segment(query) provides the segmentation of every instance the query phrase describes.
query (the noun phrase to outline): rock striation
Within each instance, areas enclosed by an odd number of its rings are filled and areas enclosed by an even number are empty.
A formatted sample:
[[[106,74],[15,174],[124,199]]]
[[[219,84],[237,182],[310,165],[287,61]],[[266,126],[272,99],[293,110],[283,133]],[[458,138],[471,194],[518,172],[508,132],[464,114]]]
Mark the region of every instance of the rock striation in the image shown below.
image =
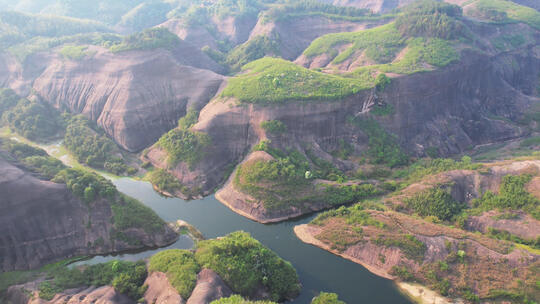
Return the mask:
[[[111,236],[113,230],[111,203],[101,198],[90,205],[84,203],[62,184],[41,180],[31,174],[0,158],[0,194],[0,228],[3,232],[0,236],[0,271],[9,271],[23,269],[33,269],[45,264],[63,259],[79,256],[116,252],[147,247],[155,247],[164,246],[175,241],[178,235],[164,224],[163,233],[151,235],[140,229],[131,228],[124,233],[139,240],[141,244],[133,245],[120,240],[114,240]]]

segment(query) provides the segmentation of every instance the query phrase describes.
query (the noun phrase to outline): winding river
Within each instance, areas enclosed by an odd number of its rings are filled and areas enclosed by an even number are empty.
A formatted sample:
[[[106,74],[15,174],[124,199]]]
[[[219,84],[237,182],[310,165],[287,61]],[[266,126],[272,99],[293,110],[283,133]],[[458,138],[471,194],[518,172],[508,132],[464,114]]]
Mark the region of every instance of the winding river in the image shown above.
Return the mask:
[[[321,291],[325,291],[338,293],[340,298],[350,304],[408,304],[412,302],[401,294],[393,282],[379,277],[359,265],[318,248],[301,242],[294,234],[293,227],[310,221],[315,215],[302,218],[269,225],[260,224],[245,218],[235,213],[211,196],[199,200],[187,201],[176,198],[165,198],[156,193],[149,183],[126,178],[112,180],[120,191],[137,199],[154,210],[161,217],[166,221],[171,222],[181,219],[193,225],[203,233],[206,238],[213,238],[225,235],[233,231],[242,230],[248,232],[266,246],[275,251],[278,255],[292,263],[297,270],[303,286],[300,296],[290,303],[308,304],[314,296]],[[77,264],[98,263],[113,259],[137,260],[151,256],[164,248],[116,256],[98,256]],[[190,249],[193,245],[192,240],[187,236],[181,236],[178,241],[167,248]]]

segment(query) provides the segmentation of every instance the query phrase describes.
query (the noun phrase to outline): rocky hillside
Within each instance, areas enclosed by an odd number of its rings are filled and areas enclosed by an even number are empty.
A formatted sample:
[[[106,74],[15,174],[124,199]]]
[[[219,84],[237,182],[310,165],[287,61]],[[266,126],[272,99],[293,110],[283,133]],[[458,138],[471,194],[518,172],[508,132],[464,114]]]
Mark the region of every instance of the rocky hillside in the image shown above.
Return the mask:
[[[199,241],[196,251],[175,249],[162,251],[151,257],[146,266],[143,261],[131,262],[114,261],[80,268],[69,269],[62,267],[49,271],[48,280],[40,279],[24,284],[11,286],[8,290],[6,299],[14,304],[23,304],[40,303],[47,299],[51,303],[63,303],[67,300],[82,299],[99,303],[138,303],[140,298],[149,303],[172,303],[209,304],[217,300],[231,296],[242,299],[239,295],[253,299],[268,299],[279,301],[295,298],[298,294],[300,287],[295,269],[287,262],[243,232],[235,232],[217,239]],[[251,261],[255,255],[260,263],[256,265]],[[271,304],[277,302],[265,302]]]
[[[142,156],[158,167],[169,170],[180,182],[183,188],[202,195],[210,193],[227,180],[234,164],[242,163],[230,177],[219,197],[238,212],[260,221],[271,221],[331,206],[325,198],[297,197],[298,193],[313,193],[313,186],[326,193],[340,191],[340,199],[332,199],[336,204],[347,203],[364,194],[354,190],[354,195],[348,195],[351,185],[366,183],[358,173],[366,163],[383,170],[406,165],[411,157],[448,156],[462,153],[478,145],[504,141],[529,135],[537,126],[538,98],[538,32],[534,23],[518,14],[512,17],[515,21],[500,25],[472,20],[474,12],[467,10],[464,16],[458,6],[438,4],[435,9],[441,12],[434,15],[432,9],[416,5],[408,8],[391,23],[363,31],[325,35],[315,40],[295,62],[266,58],[254,61],[244,66],[242,73],[229,79],[223,91],[200,111],[199,122],[189,128],[172,130]],[[436,23],[444,19],[445,25],[423,28],[416,25],[416,20],[431,19]],[[349,184],[323,182],[329,180],[351,180]],[[267,151],[267,156],[249,154],[257,150]],[[284,185],[298,185],[293,189]]]
[[[133,199],[121,195],[110,182],[94,174],[66,168],[58,161],[48,157],[44,151],[20,144],[3,140],[0,152],[0,168],[3,173],[0,182],[0,191],[3,195],[0,203],[2,228],[5,232],[0,239],[0,270],[5,271],[36,268],[45,264],[72,257],[118,252],[149,247],[165,246],[175,241],[178,236],[165,223],[150,210]]]
[[[228,181],[227,192],[239,191],[248,196],[240,204],[248,208],[246,200],[258,202],[255,213],[265,214],[266,221],[329,207],[328,200],[316,201],[307,196],[288,206],[280,203],[291,199],[289,188],[270,195],[261,190],[266,185],[282,183],[283,173],[309,193],[315,188],[328,194],[333,191],[350,191],[350,185],[374,184],[360,178],[363,165],[385,170],[407,165],[414,158],[429,156],[450,156],[463,153],[477,146],[528,136],[538,127],[539,11],[505,0],[448,1],[462,6],[430,1],[355,1],[330,3],[306,2],[273,2],[260,0],[244,5],[234,0],[226,6],[219,0],[199,8],[185,3],[171,9],[160,26],[126,36],[110,33],[115,26],[99,28],[99,33],[87,33],[90,24],[68,23],[73,35],[55,34],[56,21],[42,32],[19,30],[20,40],[9,41],[0,58],[0,85],[13,88],[20,94],[48,103],[59,109],[83,114],[95,122],[125,150],[142,153],[142,158],[169,175],[161,174],[161,179],[175,179],[168,192],[188,198],[211,194]],[[271,181],[256,176],[266,163],[281,169],[284,162],[292,163],[294,173],[282,171]],[[255,161],[250,154],[254,150],[262,150],[271,156]],[[337,203],[351,203],[357,193]],[[251,177],[245,175],[250,166],[256,169]],[[16,28],[21,26],[5,19],[4,23]],[[140,7],[129,16],[137,16],[144,8]],[[31,35],[44,35],[37,39],[30,39]]]
[[[378,201],[364,202],[349,208],[341,208],[321,214],[309,224],[295,227],[295,232],[303,241],[320,247],[363,265],[377,275],[404,281],[416,281],[437,291],[441,295],[481,303],[509,299],[516,302],[537,301],[540,295],[534,285],[538,275],[540,226],[538,209],[540,198],[538,194],[540,165],[538,160],[527,161],[507,162],[471,167],[466,170],[454,170],[427,176],[403,189]]]

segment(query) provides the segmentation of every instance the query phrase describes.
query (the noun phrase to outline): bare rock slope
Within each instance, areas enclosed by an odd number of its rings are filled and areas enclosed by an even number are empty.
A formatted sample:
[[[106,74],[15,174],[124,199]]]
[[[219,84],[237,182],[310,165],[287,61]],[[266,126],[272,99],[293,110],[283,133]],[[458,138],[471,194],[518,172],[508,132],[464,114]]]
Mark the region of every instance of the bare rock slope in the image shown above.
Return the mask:
[[[71,257],[106,253],[146,247],[164,246],[174,241],[178,235],[164,224],[163,233],[152,235],[141,229],[132,229],[124,232],[132,237],[136,237],[140,241],[139,245],[131,245],[119,240],[111,240],[111,234],[114,229],[111,222],[112,212],[110,202],[102,198],[89,205],[84,203],[70,191],[65,185],[42,180],[0,158],[0,194],[0,228],[3,232],[0,236],[0,270],[5,271],[20,269],[32,269],[51,262]]]

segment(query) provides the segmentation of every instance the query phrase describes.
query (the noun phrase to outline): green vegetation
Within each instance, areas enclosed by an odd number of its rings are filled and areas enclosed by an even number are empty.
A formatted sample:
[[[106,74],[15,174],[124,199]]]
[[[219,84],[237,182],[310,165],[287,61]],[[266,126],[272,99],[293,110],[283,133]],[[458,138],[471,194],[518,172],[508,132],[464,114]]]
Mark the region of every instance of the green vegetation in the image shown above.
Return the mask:
[[[421,262],[423,260],[425,252],[427,249],[426,245],[415,237],[414,235],[400,235],[391,237],[387,236],[380,236],[376,239],[371,241],[377,245],[388,247],[396,247],[400,249],[407,258]]]
[[[168,14],[167,18],[180,18],[185,22],[187,26],[194,26],[198,25],[203,26],[207,26],[210,22],[211,17],[215,16],[221,19],[231,16],[242,18],[250,16],[255,17],[264,6],[265,2],[273,2],[269,0],[215,0],[217,1],[206,2],[205,5],[190,1],[183,1],[173,10]]]
[[[191,189],[179,182],[177,178],[165,170],[161,169],[157,169],[150,171],[146,174],[145,179],[152,183],[156,187],[160,190],[173,194],[178,191],[188,196],[188,197],[193,196],[199,193],[198,189]]]
[[[378,164],[384,164],[393,167],[401,166],[407,164],[409,160],[408,156],[402,151],[397,141],[395,136],[390,134],[384,130],[376,120],[370,118],[366,119],[354,118],[349,118],[348,122],[360,128],[368,137],[368,149],[367,153],[373,163]]]
[[[85,45],[96,45],[108,48],[121,42],[121,36],[116,34],[98,33],[85,33],[83,34],[78,34],[69,36],[53,37],[44,37],[38,36],[30,39],[18,44],[11,46],[8,50],[9,53],[17,58],[20,62],[24,62],[27,57],[35,53],[48,51],[56,47],[64,45],[78,46]]]
[[[331,63],[336,65],[340,64],[354,56],[364,56],[370,61],[372,65],[363,66],[348,74],[349,77],[356,79],[365,87],[371,87],[375,86],[380,90],[385,87],[376,84],[386,84],[380,81],[374,82],[373,77],[380,73],[410,74],[445,66],[460,59],[459,55],[452,45],[454,40],[463,38],[466,32],[464,26],[459,20],[462,13],[460,7],[430,0],[416,2],[405,9],[398,16],[395,22],[363,31],[329,34],[318,38],[304,51],[304,55],[310,58],[316,56],[325,54],[333,58]],[[345,47],[343,51],[338,50]]]
[[[149,2],[144,2],[134,8],[122,16],[120,23],[121,26],[127,27],[135,31],[140,31],[146,28],[149,28],[162,23],[167,20],[166,14],[172,9],[172,3],[165,2],[161,1],[151,1]]]
[[[67,126],[63,144],[76,158],[80,162],[88,165],[94,168],[104,169],[117,175],[125,173],[132,174],[134,169],[128,167],[124,162],[121,156],[121,152],[113,141],[103,134],[94,123],[79,115],[67,119]]]
[[[523,35],[519,34],[514,34],[516,35],[502,35],[494,39],[493,44],[498,50],[503,51],[507,51],[515,49],[523,45],[527,42],[527,40]]]
[[[538,136],[534,137],[528,138],[520,142],[520,147],[525,148],[540,146],[540,136]]]
[[[181,162],[186,162],[191,168],[201,160],[205,155],[207,147],[211,144],[211,140],[210,136],[204,133],[190,130],[186,125],[179,124],[179,128],[172,129],[161,137],[158,142],[158,145],[166,151],[168,155],[168,165],[173,166]]]
[[[326,177],[330,178],[334,177],[339,178],[335,173],[337,169],[333,168],[320,159],[317,163],[322,167],[315,167],[313,171],[306,157],[296,150],[292,150],[285,153],[280,150],[268,147],[266,142],[261,142],[257,148],[270,153],[275,159],[269,161],[257,160],[245,163],[239,166],[233,181],[236,188],[262,201],[267,210],[276,210],[293,206],[301,207],[303,203],[324,202],[335,206],[355,202],[361,199],[379,194],[378,190],[370,184],[342,186],[338,184],[334,185],[322,184],[315,186],[311,182],[312,178]]]
[[[256,36],[247,42],[236,47],[229,52],[224,63],[231,67],[231,71],[237,71],[243,66],[248,63],[266,56],[277,55],[279,54],[279,43],[275,40],[266,36]]]
[[[113,220],[115,228],[120,231],[130,229],[130,228],[143,229],[146,233],[153,234],[163,232],[164,222],[152,209],[144,205],[132,198],[121,194],[111,206],[113,213]]]
[[[522,22],[527,24],[536,29],[540,30],[540,13],[534,9],[514,3],[510,1],[502,0],[477,0],[473,1],[474,9],[472,12],[473,16],[488,20],[497,23]]]
[[[389,273],[392,275],[397,276],[400,280],[405,281],[412,281],[414,280],[414,276],[409,269],[405,266],[393,266],[390,271]]]
[[[20,162],[26,169],[39,175],[44,179],[49,180],[53,179],[60,171],[66,168],[59,160],[49,156],[44,150],[10,140],[0,138],[0,149],[8,152],[10,157]]]
[[[39,297],[45,300],[51,300],[55,294],[67,289],[84,286],[98,286],[112,285],[118,292],[126,295],[135,300],[139,299],[143,295],[146,290],[147,286],[142,286],[147,276],[147,270],[144,262],[111,261],[103,264],[90,265],[83,270],[76,268],[71,269],[67,267],[58,268],[51,272],[52,280],[42,282],[39,286]]]
[[[0,49],[5,49],[11,46],[37,36],[50,37],[58,37],[83,33],[100,32],[110,31],[107,27],[97,22],[86,20],[82,20],[57,16],[35,15],[12,11],[2,11],[0,14]]]
[[[101,197],[102,198],[113,199],[117,193],[115,186],[108,180],[94,173],[80,169],[68,168],[61,171],[51,180],[58,183],[65,183],[70,190],[77,196],[83,199],[86,203],[90,203]]]
[[[87,52],[86,51],[88,47],[86,46],[82,46],[66,45],[60,50],[60,54],[66,58],[68,59],[75,60],[80,60],[86,56],[87,56]]]
[[[353,206],[349,207],[342,206],[336,209],[330,210],[319,214],[311,223],[315,225],[323,225],[327,219],[334,218],[340,218],[344,219],[347,224],[359,227],[364,226],[373,226],[381,228],[385,227],[383,223],[372,218],[366,210],[366,205],[360,203]]]
[[[404,168],[396,171],[393,177],[396,178],[403,178],[410,182],[418,181],[419,180],[426,176],[453,170],[476,170],[482,168],[482,164],[474,164],[469,156],[465,156],[459,161],[451,159],[437,158],[433,159],[427,158],[423,158]]]
[[[287,126],[282,122],[278,120],[269,120],[261,123],[261,127],[266,131],[270,133],[270,134],[277,135],[287,132]]]
[[[110,50],[115,53],[123,52],[133,50],[147,50],[159,48],[171,49],[177,45],[180,41],[178,37],[165,28],[159,27],[157,28],[146,29],[139,33],[134,34],[124,37],[121,43],[111,46]]]
[[[0,109],[3,113],[1,116],[1,123],[7,125],[10,129],[31,140],[35,140],[42,141],[50,138],[58,134],[62,128],[62,123],[57,111],[47,104],[18,97],[15,92],[10,89],[0,89]]]
[[[465,206],[462,204],[454,200],[448,191],[439,186],[434,188],[419,192],[412,197],[405,199],[404,202],[406,206],[423,217],[434,216],[443,221],[450,221],[457,215],[458,215]]]
[[[197,245],[197,250],[195,254],[197,260],[202,267],[209,268],[218,273],[233,291],[244,295],[253,296],[261,285],[268,291],[270,300],[283,301],[297,296],[300,290],[297,273],[291,264],[281,259],[277,255],[244,232],[234,232],[222,238],[211,240],[200,241]]]
[[[325,35],[314,40],[308,48],[304,51],[304,55],[308,57],[312,57],[323,54],[328,54],[332,57],[335,57],[333,63],[339,64],[348,58],[355,52],[359,50],[366,50],[366,56],[378,63],[386,63],[392,60],[395,56],[404,42],[403,38],[397,30],[394,24],[390,23],[376,28],[355,32],[348,32],[331,34]],[[353,44],[342,53],[338,55],[334,47]]]
[[[266,301],[253,301],[245,300],[245,299],[238,295],[233,295],[227,298],[223,298],[216,300],[213,301],[209,304],[277,304],[276,302]]]
[[[334,293],[321,292],[317,297],[313,298],[311,304],[346,304],[345,302],[341,301],[338,299],[338,295]]]
[[[402,14],[396,19],[395,24],[397,29],[403,36],[414,37],[431,37],[445,39],[455,39],[461,36],[463,31],[463,24],[455,18],[462,18],[462,10],[459,6],[442,2],[438,2],[430,0],[422,0],[415,2],[404,9]]]
[[[148,269],[150,272],[157,271],[166,273],[170,283],[176,289],[183,299],[188,299],[196,285],[197,278],[197,274],[200,270],[200,267],[195,258],[193,253],[186,250],[173,249],[159,252],[150,258]]]
[[[329,100],[342,98],[356,93],[369,87],[360,83],[356,80],[328,74],[312,71],[282,59],[266,57],[249,63],[242,68],[246,73],[230,79],[228,85],[224,90],[222,95],[228,97],[237,97],[241,102],[264,104],[277,104],[295,100]]]
[[[143,229],[146,233],[151,234],[162,232],[165,223],[156,215],[154,211],[134,199],[119,193],[116,188],[110,181],[103,177],[94,173],[81,169],[71,168],[67,168],[57,160],[47,155],[46,151],[24,144],[15,142],[10,140],[0,139],[0,148],[9,153],[9,156],[17,160],[24,165],[28,170],[40,174],[43,178],[58,183],[64,183],[73,194],[80,198],[91,208],[94,202],[100,199],[106,199],[110,204],[113,215],[111,220],[114,225],[115,231],[112,232],[112,237],[125,241],[131,244],[138,244],[138,240],[129,237],[122,232],[131,228],[139,229]]]
[[[540,201],[525,189],[526,184],[532,179],[531,175],[524,174],[519,176],[507,175],[503,177],[498,194],[495,194],[490,191],[485,192],[481,197],[473,201],[473,206],[485,210],[499,209],[522,210],[530,214],[536,219],[540,220]]]
[[[273,7],[266,12],[264,16],[264,22],[273,21],[280,21],[296,17],[306,16],[321,15],[331,19],[341,19],[353,21],[372,20],[381,19],[385,17],[391,17],[389,16],[380,16],[372,14],[370,10],[357,8],[350,6],[340,6],[322,3],[321,2],[306,0],[300,1],[284,1],[285,5],[275,6]]]
[[[509,232],[505,230],[501,230],[490,227],[488,227],[488,230],[487,235],[491,237],[496,239],[510,241],[510,242],[524,245],[529,246],[534,249],[540,250],[540,235],[537,239],[533,240],[526,240],[514,235]]]

